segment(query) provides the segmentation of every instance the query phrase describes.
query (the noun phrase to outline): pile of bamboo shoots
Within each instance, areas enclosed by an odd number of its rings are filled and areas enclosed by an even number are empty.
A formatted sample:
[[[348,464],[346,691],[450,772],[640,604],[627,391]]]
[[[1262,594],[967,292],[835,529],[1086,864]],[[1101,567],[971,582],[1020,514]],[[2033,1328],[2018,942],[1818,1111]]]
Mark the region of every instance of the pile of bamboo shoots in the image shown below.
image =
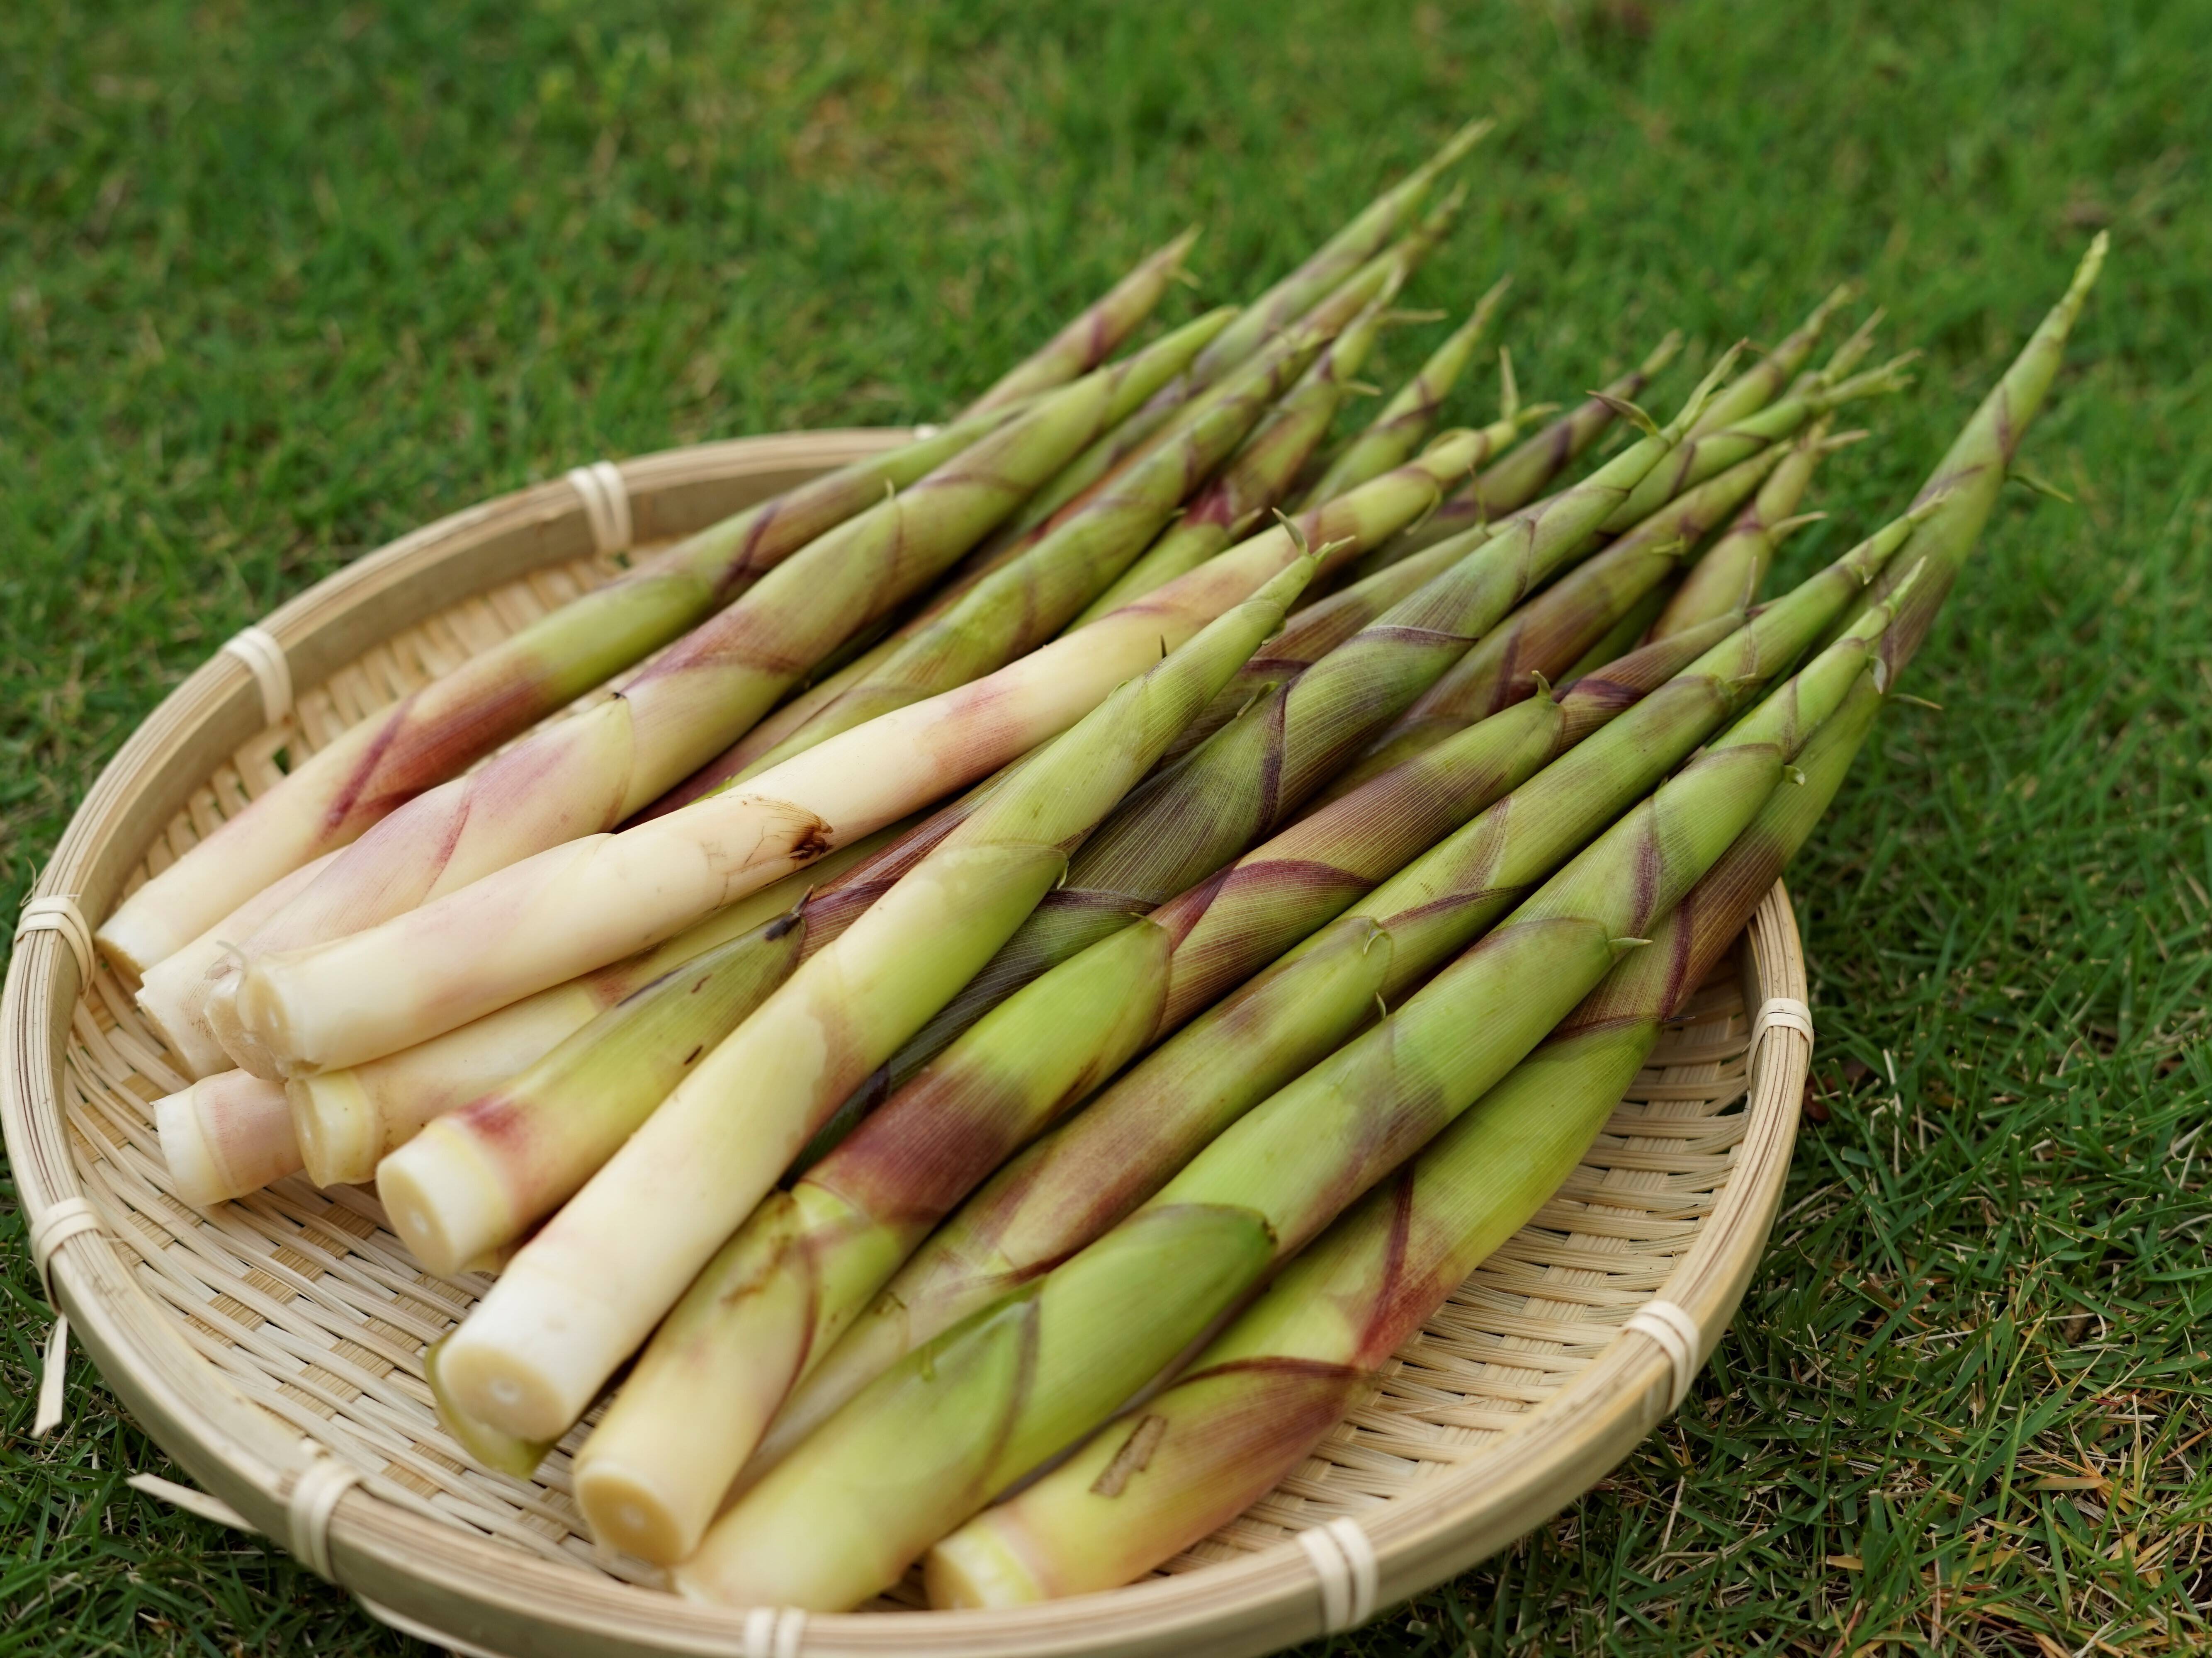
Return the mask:
[[[394,1229],[429,1271],[496,1275],[428,1365],[447,1426],[486,1466],[526,1474],[567,1439],[574,1496],[594,1534],[704,1600],[842,1609],[888,1589],[920,1562],[933,1602],[990,1606],[1112,1587],[1149,1572],[1264,1495],[1368,1394],[1388,1357],[1558,1187],[1820,817],[1974,546],[2102,261],[2104,240],[1909,505],[1790,591],[1760,592],[1838,433],[1837,411],[1904,386],[1903,359],[1867,369],[1873,319],[1815,363],[1841,289],[1766,352],[1724,351],[1662,422],[1639,404],[1678,343],[1567,406],[1522,404],[1503,350],[1496,420],[1437,432],[1438,412],[1509,308],[1499,280],[1368,422],[1344,418],[1384,331],[1434,318],[1399,307],[1460,204],[1438,187],[1483,133],[1470,126],[1258,299],[1138,339],[1193,245],[1168,244],[942,429],[802,485],[670,547],[346,732],[125,901],[99,937],[196,1083],[156,1108],[175,1191],[212,1205],[289,1175],[375,1185]]]

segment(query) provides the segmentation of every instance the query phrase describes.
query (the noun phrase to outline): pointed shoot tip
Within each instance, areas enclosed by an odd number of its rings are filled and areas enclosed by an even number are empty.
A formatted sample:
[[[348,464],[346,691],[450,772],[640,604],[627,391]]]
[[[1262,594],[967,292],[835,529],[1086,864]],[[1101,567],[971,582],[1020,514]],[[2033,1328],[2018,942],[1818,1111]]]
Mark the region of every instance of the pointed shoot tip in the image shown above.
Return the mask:
[[[2084,295],[2098,279],[2110,248],[2111,240],[2109,230],[2100,230],[2094,238],[2079,264],[2069,287],[2068,299],[2076,300]]]
[[[2015,482],[2038,494],[2055,499],[2069,505],[2077,504],[2074,496],[2025,466],[2016,464],[2008,470],[2008,481]]]
[[[1493,117],[1480,117],[1470,119],[1452,134],[1423,169],[1426,176],[1432,178],[1460,159],[1495,129],[1497,123]]]
[[[1749,347],[1749,339],[1740,339],[1721,355],[1693,390],[1681,410],[1663,432],[1654,434],[1666,442],[1677,442],[1694,425],[1711,398],[1732,373],[1737,361]]]
[[[1839,343],[1827,361],[1812,378],[1815,390],[1832,386],[1852,370],[1871,351],[1874,334],[1886,317],[1886,310],[1878,307],[1853,332]]]
[[[1627,421],[1650,436],[1662,439],[1664,435],[1652,417],[1632,401],[1614,396],[1601,390],[1591,390],[1587,395],[1612,410],[1619,417]]]

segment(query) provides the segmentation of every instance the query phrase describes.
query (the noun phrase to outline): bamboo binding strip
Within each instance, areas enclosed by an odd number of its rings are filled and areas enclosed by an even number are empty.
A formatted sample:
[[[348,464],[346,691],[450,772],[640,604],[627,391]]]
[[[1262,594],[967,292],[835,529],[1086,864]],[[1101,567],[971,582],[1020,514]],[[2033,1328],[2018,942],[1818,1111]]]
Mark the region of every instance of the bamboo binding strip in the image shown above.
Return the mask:
[[[300,1176],[204,1213],[170,1195],[149,1103],[184,1082],[109,967],[92,958],[86,924],[276,780],[280,751],[304,752],[614,572],[624,549],[651,547],[906,434],[847,431],[735,441],[591,467],[443,519],[364,559],[286,606],[184,683],[129,741],[76,814],[21,923],[1,1013],[0,1113],[49,1293],[116,1394],[200,1487],[140,1475],[134,1485],[278,1540],[385,1623],[463,1652],[834,1658],[836,1655],[1253,1654],[1351,1626],[1493,1552],[1580,1494],[1680,1401],[1741,1298],[1777,1207],[1812,1044],[1802,963],[1786,896],[1778,885],[1747,931],[1737,972],[1705,986],[1567,1183],[1400,1352],[1375,1395],[1272,1494],[1149,1580],[1109,1594],[1004,1612],[925,1612],[910,1585],[868,1612],[836,1616],[702,1608],[655,1589],[650,1568],[595,1551],[568,1495],[569,1437],[529,1482],[473,1468],[435,1424],[422,1354],[469,1309],[485,1281],[430,1278],[407,1257],[367,1187],[317,1191]]]

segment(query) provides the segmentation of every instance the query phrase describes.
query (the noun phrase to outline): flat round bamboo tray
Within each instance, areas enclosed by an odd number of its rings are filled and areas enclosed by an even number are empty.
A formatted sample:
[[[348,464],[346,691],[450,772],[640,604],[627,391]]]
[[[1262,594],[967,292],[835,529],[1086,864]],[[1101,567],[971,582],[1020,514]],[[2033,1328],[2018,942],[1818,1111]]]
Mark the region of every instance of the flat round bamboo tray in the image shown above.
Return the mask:
[[[847,1616],[711,1610],[657,1590],[644,1567],[595,1554],[568,1495],[565,1450],[528,1482],[472,1468],[436,1424],[422,1376],[422,1350],[466,1312],[483,1281],[432,1279],[413,1265],[365,1187],[319,1192],[299,1176],[205,1214],[170,1196],[149,1102],[183,1081],[105,964],[86,983],[67,928],[23,932],[7,970],[0,1115],[33,1237],[46,1255],[52,1294],[118,1398],[203,1488],[164,1494],[280,1540],[386,1622],[465,1653],[522,1655],[1167,1655],[1264,1653],[1358,1621],[1469,1566],[1576,1498],[1670,1411],[1738,1305],[1782,1193],[1812,1045],[1807,1029],[1754,1013],[1807,995],[1799,942],[1785,892],[1778,884],[1746,933],[1736,970],[1705,986],[1570,1181],[1401,1354],[1379,1394],[1273,1494],[1159,1575],[1123,1589],[1018,1611],[928,1612],[910,1593]],[[125,893],[276,778],[278,751],[300,753],[610,574],[623,545],[652,546],[908,434],[871,429],[732,440],[581,471],[445,519],[361,560],[273,614],[263,626],[282,654],[218,653],[138,728],[76,812],[38,888],[97,924]]]

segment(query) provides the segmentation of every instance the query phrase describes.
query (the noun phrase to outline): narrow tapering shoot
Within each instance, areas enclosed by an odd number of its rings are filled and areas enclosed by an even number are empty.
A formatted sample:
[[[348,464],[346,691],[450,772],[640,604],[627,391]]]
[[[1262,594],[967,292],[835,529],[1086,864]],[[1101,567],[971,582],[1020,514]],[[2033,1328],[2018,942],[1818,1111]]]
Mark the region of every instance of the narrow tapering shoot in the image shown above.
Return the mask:
[[[1716,396],[1703,416],[1695,435],[1721,430],[1784,396],[1802,369],[1832,315],[1855,296],[1858,287],[1854,282],[1838,285],[1797,327]]]
[[[1404,179],[1366,206],[1299,266],[1247,307],[1242,319],[1193,365],[1200,375],[1216,376],[1255,351],[1267,337],[1305,313],[1320,299],[1411,227],[1436,181],[1492,131],[1494,122],[1480,118],[1460,127],[1439,149]]]
[[[722,1039],[760,1007],[799,965],[806,933],[803,909],[795,909],[672,969],[610,1008],[520,1073],[437,1120],[381,1161],[376,1174],[379,1195],[394,1228],[417,1260],[434,1273],[450,1275],[480,1256],[512,1242],[580,1188]]]
[[[1910,555],[1928,566],[1890,633],[1884,635],[1883,652],[1893,674],[1899,674],[1923,643],[1937,610],[1978,539],[2030,425],[2040,410],[2063,361],[2066,343],[2101,271],[2110,246],[2109,233],[2100,232],[2084,254],[2063,296],[2047,315],[1924,483],[1917,500],[1938,508],[1915,538]],[[1888,584],[1882,584],[1867,601],[1887,598]]]
[[[962,418],[1015,404],[1085,374],[1103,364],[1155,308],[1169,287],[1185,274],[1185,258],[1201,232],[1194,225],[1142,260],[1101,297],[1068,323],[1042,347],[1005,374],[969,405]]]
[[[1389,313],[1382,305],[1373,305],[1326,347],[1302,379],[1160,537],[1079,614],[1072,626],[1081,627],[1188,571],[1243,536],[1277,502],[1329,428],[1349,384],[1358,372]]]
[[[1404,862],[1633,702],[1689,658],[1673,643],[1560,703],[1542,705],[1285,831],[1224,873],[1052,969],[989,1011],[782,1193],[772,1194],[694,1284],[647,1350],[575,1467],[578,1498],[600,1540],[657,1562],[680,1559],[694,1547],[720,1500],[789,1395],[915,1246],[1000,1163],[1199,1009],[1295,943]]]
[[[878,673],[920,634],[930,629],[977,584],[1022,557],[1108,489],[1123,470],[1139,464],[1151,450],[1168,441],[1205,402],[1206,390],[1187,374],[1079,456],[1033,498],[1027,510],[973,554],[897,633],[778,711],[654,805],[652,816],[704,797],[761,769],[766,756],[785,749],[794,735]],[[1296,329],[1327,339],[1357,322],[1364,308],[1386,305],[1410,268],[1415,240],[1369,263],[1299,319]],[[1129,595],[1124,592],[1112,605],[1095,605],[1076,625],[1123,605]],[[1263,349],[1287,349],[1286,337]]]
[[[1383,407],[1372,422],[1346,445],[1302,499],[1303,507],[1318,504],[1403,462],[1416,451],[1434,424],[1442,406],[1480,342],[1510,284],[1510,276],[1499,279],[1481,298],[1468,318],[1438,346],[1417,373]]]
[[[1264,332],[1229,358],[1191,366],[1067,463],[1013,519],[1000,537],[983,548],[978,560],[987,567],[1021,535],[1031,531],[1139,454],[1194,402],[1237,366],[1265,348],[1266,341],[1291,328],[1311,328],[1333,337],[1370,304],[1393,299],[1435,238],[1424,227],[1355,268],[1338,283],[1322,290],[1301,314]],[[1237,331],[1234,321],[1215,340]],[[1250,313],[1239,312],[1239,323]]]
[[[769,768],[842,731],[991,671],[1050,639],[1133,562],[1193,490],[1198,489],[1329,343],[1321,331],[1298,329],[1279,337],[1208,391],[1150,448],[1060,518],[1034,544],[978,581],[939,615],[915,630],[874,668],[737,775],[732,783]],[[1358,319],[1363,354],[1379,318],[1372,307]]]
[[[1485,635],[1377,738],[1358,763],[1341,773],[1334,786],[1340,792],[1530,693],[1535,675],[1564,679],[1575,665],[1661,584],[1682,569],[1693,549],[1759,488],[1788,452],[1778,445],[1769,448],[1686,491],[1556,582]]]
[[[526,1069],[604,1011],[660,975],[795,905],[815,886],[833,887],[845,868],[869,858],[898,833],[896,828],[836,850],[808,870],[751,895],[646,954],[556,986],[416,1047],[355,1067],[281,1082],[234,1069],[216,1072],[155,1103],[155,1121],[177,1196],[198,1207],[239,1197],[303,1170],[318,1186],[370,1182],[380,1161],[432,1121]]]
[[[1820,460],[1833,449],[1865,435],[1862,433],[1848,434],[1832,440],[1826,416],[1801,433],[1750,502],[1721,537],[1700,554],[1652,625],[1652,637],[1660,637],[1698,625],[1712,615],[1748,607],[1755,599],[1781,541],[1795,530],[1820,518],[1820,513],[1800,515],[1796,512]]]
[[[1467,487],[1447,500],[1430,519],[1376,550],[1353,571],[1361,577],[1425,548],[1499,519],[1533,502],[1612,424],[1622,405],[1633,404],[1680,349],[1681,335],[1670,331],[1636,368],[1620,375],[1483,470]]]

